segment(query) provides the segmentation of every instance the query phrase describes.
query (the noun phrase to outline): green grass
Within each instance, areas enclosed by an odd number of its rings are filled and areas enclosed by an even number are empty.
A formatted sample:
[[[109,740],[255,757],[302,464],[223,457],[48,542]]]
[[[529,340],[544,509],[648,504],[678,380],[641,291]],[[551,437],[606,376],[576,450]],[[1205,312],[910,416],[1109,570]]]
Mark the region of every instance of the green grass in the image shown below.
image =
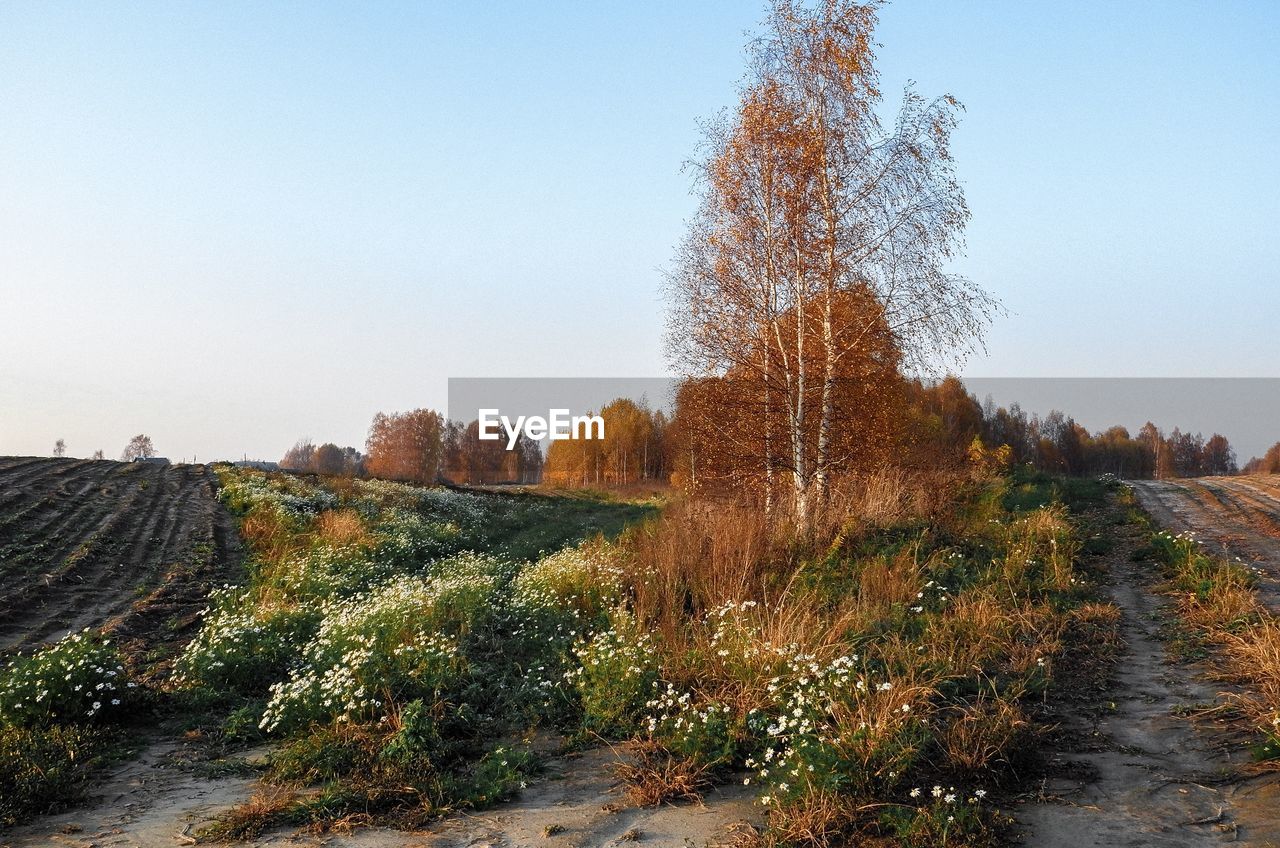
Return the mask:
[[[1013,512],[1031,511],[1055,503],[1061,503],[1074,513],[1105,505],[1108,485],[1093,478],[1053,475],[1019,466],[1012,474],[1003,501],[1004,507]]]
[[[657,515],[657,507],[649,503],[630,503],[601,498],[577,497],[568,495],[522,492],[518,493],[482,493],[480,497],[491,498],[515,508],[495,510],[493,519],[483,527],[480,549],[516,560],[533,560],[541,554],[556,551],[598,535],[611,539],[616,538],[628,526]]]
[[[57,724],[45,727],[0,726],[0,828],[11,826],[39,814],[56,811],[80,800],[96,771],[118,753],[123,742],[123,734],[117,729],[96,727],[80,724]]]

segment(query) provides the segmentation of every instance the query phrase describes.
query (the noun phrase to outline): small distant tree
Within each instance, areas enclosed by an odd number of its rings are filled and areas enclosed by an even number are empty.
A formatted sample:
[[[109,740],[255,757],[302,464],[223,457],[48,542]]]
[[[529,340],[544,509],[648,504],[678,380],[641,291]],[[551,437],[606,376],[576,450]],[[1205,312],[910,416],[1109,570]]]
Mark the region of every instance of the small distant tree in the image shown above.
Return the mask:
[[[1168,445],[1173,461],[1175,476],[1183,478],[1200,476],[1205,473],[1203,468],[1204,446],[1204,439],[1199,433],[1193,434],[1189,432],[1185,433],[1175,427],[1168,440]]]
[[[55,445],[52,456],[60,458],[66,456],[66,444],[64,439],[58,438],[55,443]]]
[[[343,460],[343,469],[342,473],[347,476],[363,477],[365,473],[364,466],[364,456],[355,447],[348,446],[341,449]]]
[[[105,458],[103,449],[98,449],[93,453],[92,458],[94,460],[102,460]]]
[[[1219,476],[1236,474],[1238,470],[1236,456],[1227,439],[1222,435],[1215,433],[1204,445],[1202,455],[1202,463],[1203,469],[1206,474]]]
[[[294,446],[289,449],[279,462],[280,467],[284,469],[304,472],[312,470],[314,455],[316,448],[309,438],[304,437],[296,442]]]
[[[121,457],[122,461],[132,461],[136,459],[148,459],[157,455],[150,437],[144,434],[139,434],[132,438],[124,450]]]
[[[345,463],[342,449],[332,443],[325,443],[316,448],[312,458],[312,470],[318,474],[332,476],[342,475],[345,470]]]
[[[525,484],[539,483],[541,479],[544,459],[539,443],[520,433],[516,447],[517,460],[516,461],[518,482]]]
[[[377,413],[373,419],[366,446],[365,471],[373,477],[427,484],[435,482],[440,466],[443,449],[444,419],[440,414],[428,409],[418,409],[410,412],[391,414]]]

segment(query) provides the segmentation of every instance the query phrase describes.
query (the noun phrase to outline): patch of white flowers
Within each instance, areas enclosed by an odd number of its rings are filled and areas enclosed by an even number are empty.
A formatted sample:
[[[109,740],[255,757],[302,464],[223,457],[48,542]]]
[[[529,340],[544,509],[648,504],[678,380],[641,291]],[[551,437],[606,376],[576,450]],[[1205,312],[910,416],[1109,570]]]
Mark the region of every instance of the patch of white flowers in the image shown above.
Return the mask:
[[[433,579],[404,577],[355,597],[327,602],[322,608],[319,632],[302,650],[302,661],[285,680],[271,685],[271,697],[260,724],[268,732],[317,720],[337,719],[343,721],[373,718],[384,712],[390,699],[435,698],[452,683],[459,666],[457,636],[442,635],[432,625],[459,614],[449,603],[480,604],[493,592],[494,578],[471,574]]]
[[[126,671],[110,641],[86,630],[70,635],[28,657],[15,657],[0,673],[0,723],[41,724],[56,721],[76,722],[103,718],[120,711],[135,683],[127,680]]]
[[[892,769],[892,762],[881,762],[881,755],[895,750],[894,739],[917,720],[915,699],[910,689],[898,686],[890,679],[867,670],[857,654],[842,655],[825,662],[797,651],[788,659],[785,671],[769,681],[768,690],[774,700],[774,714],[765,728],[766,740],[760,754],[745,761],[759,782],[773,787],[773,792],[762,797],[762,804],[777,804],[812,791],[838,791],[845,788],[844,780],[873,778],[875,769]]]

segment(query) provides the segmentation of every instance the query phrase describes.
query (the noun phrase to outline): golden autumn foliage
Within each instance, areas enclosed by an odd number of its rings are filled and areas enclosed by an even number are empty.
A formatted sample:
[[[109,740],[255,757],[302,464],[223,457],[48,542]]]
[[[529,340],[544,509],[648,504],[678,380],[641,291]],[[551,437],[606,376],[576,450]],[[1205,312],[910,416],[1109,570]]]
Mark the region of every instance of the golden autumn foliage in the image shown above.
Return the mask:
[[[549,445],[542,480],[549,485],[564,487],[602,486],[607,487],[624,486],[644,480],[663,479],[666,474],[664,443],[667,432],[667,418],[661,411],[654,412],[645,405],[626,398],[619,398],[602,407],[598,415],[605,421],[604,439],[580,439],[552,441]]]
[[[810,6],[781,0],[772,5],[762,38],[753,43],[751,65],[734,114],[707,131],[707,156],[699,164],[703,202],[690,224],[669,280],[669,349],[673,363],[691,381],[682,418],[689,464],[677,476],[691,486],[699,477],[763,495],[767,512],[783,504],[805,524],[827,505],[834,479],[866,465],[888,444],[892,423],[903,411],[899,365],[931,367],[941,357],[956,358],[979,338],[997,304],[980,288],[948,271],[969,215],[949,150],[959,104],[949,96],[927,101],[908,88],[893,127],[883,128],[876,111],[881,99],[872,46],[876,7],[840,0]],[[703,456],[703,474],[696,469],[700,444],[718,447]]]
[[[782,353],[763,339],[759,344],[761,361],[778,360],[762,372],[734,366],[723,375],[686,381],[679,391],[672,449],[673,481],[686,491],[706,493],[753,492],[767,496],[781,485],[793,485],[796,468],[822,466],[829,477],[843,476],[891,461],[898,455],[905,395],[898,367],[899,358],[890,333],[882,326],[867,330],[861,344],[835,358],[829,379],[808,384],[804,390],[788,385]],[[814,309],[808,327],[809,343],[796,343],[794,327],[779,327],[783,351],[800,350],[802,370],[823,373],[820,310]],[[836,292],[830,314],[840,323],[863,321],[856,313],[878,307],[863,291]]]
[[[439,413],[426,409],[417,409],[407,413],[376,414],[371,425],[367,442],[365,466],[369,475],[384,479],[426,484],[435,483],[441,460],[443,419]]]

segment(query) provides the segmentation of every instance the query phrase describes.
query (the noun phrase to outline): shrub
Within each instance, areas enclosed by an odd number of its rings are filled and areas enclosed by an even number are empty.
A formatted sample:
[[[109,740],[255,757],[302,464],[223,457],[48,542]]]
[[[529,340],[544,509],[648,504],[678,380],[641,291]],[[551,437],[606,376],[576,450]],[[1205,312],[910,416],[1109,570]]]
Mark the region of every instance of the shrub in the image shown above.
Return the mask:
[[[1075,583],[1073,565],[1079,550],[1079,542],[1062,506],[1054,505],[1041,508],[1017,518],[1007,526],[1003,564],[1005,580],[1016,590],[1039,591],[1046,589],[1064,591],[1072,588]]]
[[[574,649],[580,666],[568,673],[581,699],[584,728],[608,738],[622,738],[637,731],[648,704],[653,697],[658,677],[658,658],[651,638],[639,632],[633,620],[623,614],[616,614],[614,626],[579,642]]]
[[[111,642],[87,630],[70,635],[30,656],[14,658],[0,674],[0,724],[16,726],[39,726],[59,722],[103,721],[126,714],[136,683],[129,681],[119,655]]]
[[[49,727],[26,728],[10,726],[0,727],[0,828],[10,826],[32,815],[44,812],[79,798],[86,780],[102,757],[102,752],[108,739],[101,730],[80,725],[54,725]]]
[[[452,794],[463,804],[477,808],[482,808],[508,799],[527,785],[527,779],[538,770],[537,759],[530,750],[499,746],[482,757],[459,791],[455,790]]]
[[[269,732],[296,728],[312,722],[333,719],[351,721],[382,716],[392,705],[417,698],[437,699],[455,682],[459,669],[457,639],[432,632],[433,619],[441,617],[436,607],[441,595],[438,587],[416,578],[408,578],[381,587],[372,593],[326,605],[317,636],[303,648],[302,663],[292,670],[288,679],[271,685],[271,696],[260,725]]]
[[[710,766],[691,758],[676,756],[657,742],[639,743],[633,748],[633,760],[621,760],[615,767],[616,774],[627,787],[630,800],[639,806],[654,806],[666,802],[679,800],[698,801],[702,792],[714,784]]]
[[[202,686],[249,695],[260,694],[298,658],[300,645],[305,643],[317,629],[319,616],[317,610],[294,606],[271,607],[252,605],[249,592],[228,588],[213,591],[203,626],[175,663],[175,681],[185,686]]]
[[[606,546],[598,544],[566,548],[554,554],[548,555],[520,571],[513,581],[513,604],[559,610],[576,615],[579,620],[590,621],[604,614],[619,602],[621,594],[621,569],[611,561],[612,556]]]
[[[968,846],[972,848],[984,848],[1000,844],[998,837],[1004,823],[991,811],[982,804],[987,792],[978,788],[967,798],[954,787],[945,788],[935,785],[927,792],[918,788],[911,790],[909,804],[892,808],[881,819],[906,848],[933,848],[937,846]]]
[[[702,766],[713,767],[731,763],[736,759],[735,718],[729,706],[712,701],[698,703],[690,693],[678,694],[673,686],[668,685],[667,689],[645,706],[652,711],[647,720],[647,728],[650,735],[672,753]]]
[[[875,674],[854,655],[846,655],[822,665],[807,656],[796,656],[789,674],[776,684],[780,709],[766,728],[768,738],[762,754],[745,763],[756,770],[756,779],[771,791],[760,799],[767,805],[785,807],[808,797],[833,793],[860,795],[891,789],[920,758],[930,738],[925,721],[936,689],[905,677],[897,679]]]

